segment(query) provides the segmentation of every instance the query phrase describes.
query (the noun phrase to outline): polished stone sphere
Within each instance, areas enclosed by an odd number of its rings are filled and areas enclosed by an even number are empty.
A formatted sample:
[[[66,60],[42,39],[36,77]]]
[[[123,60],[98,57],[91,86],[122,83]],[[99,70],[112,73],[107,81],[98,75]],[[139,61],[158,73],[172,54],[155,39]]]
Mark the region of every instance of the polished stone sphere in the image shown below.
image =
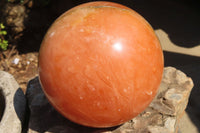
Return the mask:
[[[119,125],[133,118],[143,111],[148,106],[155,96],[161,81],[163,70],[163,53],[158,39],[155,34],[153,29],[145,19],[133,10],[120,4],[108,2],[90,2],[73,8],[61,15],[52,25],[49,29],[44,38],[39,53],[39,77],[44,93],[50,102],[63,116],[76,123],[91,127],[110,127]]]

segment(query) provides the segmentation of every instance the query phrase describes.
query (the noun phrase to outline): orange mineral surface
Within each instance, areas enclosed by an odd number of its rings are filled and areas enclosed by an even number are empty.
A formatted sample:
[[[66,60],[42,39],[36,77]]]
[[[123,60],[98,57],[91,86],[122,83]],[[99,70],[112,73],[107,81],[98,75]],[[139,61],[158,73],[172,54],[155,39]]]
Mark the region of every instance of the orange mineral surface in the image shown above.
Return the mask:
[[[133,118],[143,111],[152,101],[156,94],[162,78],[163,68],[163,53],[159,41],[152,28],[144,18],[131,9],[120,4],[108,2],[90,2],[71,9],[59,17],[52,25],[45,36],[40,49],[39,56],[39,77],[44,93],[50,102],[63,116],[76,123],[87,126],[94,127],[109,127],[121,124]]]

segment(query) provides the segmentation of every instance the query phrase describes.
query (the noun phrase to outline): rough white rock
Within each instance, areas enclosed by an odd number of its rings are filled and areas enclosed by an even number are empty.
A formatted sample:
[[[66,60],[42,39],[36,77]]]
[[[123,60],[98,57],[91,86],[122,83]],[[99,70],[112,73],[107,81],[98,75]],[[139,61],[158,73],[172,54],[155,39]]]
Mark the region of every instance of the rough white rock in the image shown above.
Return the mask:
[[[0,122],[0,133],[21,133],[22,131],[22,125],[25,115],[25,114],[26,108],[25,110],[26,105],[26,101],[25,96],[23,92],[19,87],[18,83],[16,81],[13,77],[13,76],[6,72],[2,71],[0,71],[0,90],[2,93],[3,98],[5,101],[5,107],[2,118]],[[2,102],[1,100],[0,102]]]

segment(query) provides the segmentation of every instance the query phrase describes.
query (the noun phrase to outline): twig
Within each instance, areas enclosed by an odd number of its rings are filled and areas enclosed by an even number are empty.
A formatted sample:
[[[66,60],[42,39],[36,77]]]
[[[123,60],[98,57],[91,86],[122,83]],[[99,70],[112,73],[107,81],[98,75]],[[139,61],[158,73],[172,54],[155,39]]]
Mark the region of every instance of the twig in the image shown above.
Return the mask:
[[[9,60],[13,52],[16,47],[15,44],[10,51],[7,57],[8,61]]]

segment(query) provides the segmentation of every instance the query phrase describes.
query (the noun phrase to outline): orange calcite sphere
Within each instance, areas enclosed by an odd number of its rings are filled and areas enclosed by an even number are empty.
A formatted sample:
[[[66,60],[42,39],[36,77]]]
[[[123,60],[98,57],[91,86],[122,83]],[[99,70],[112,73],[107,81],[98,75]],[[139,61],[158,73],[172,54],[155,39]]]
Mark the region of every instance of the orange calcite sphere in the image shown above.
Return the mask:
[[[159,41],[151,27],[145,19],[133,10],[120,4],[108,2],[90,2],[71,9],[59,17],[53,24],[48,31],[42,43],[39,54],[39,77],[43,90],[51,104],[62,114],[67,118],[76,123],[87,126],[94,127],[109,127],[121,124],[133,118],[143,111],[148,106],[155,96],[161,81],[163,69],[163,53]]]

